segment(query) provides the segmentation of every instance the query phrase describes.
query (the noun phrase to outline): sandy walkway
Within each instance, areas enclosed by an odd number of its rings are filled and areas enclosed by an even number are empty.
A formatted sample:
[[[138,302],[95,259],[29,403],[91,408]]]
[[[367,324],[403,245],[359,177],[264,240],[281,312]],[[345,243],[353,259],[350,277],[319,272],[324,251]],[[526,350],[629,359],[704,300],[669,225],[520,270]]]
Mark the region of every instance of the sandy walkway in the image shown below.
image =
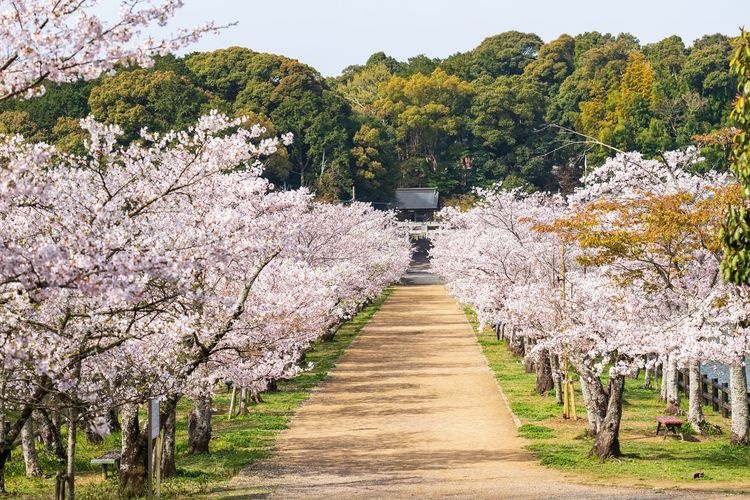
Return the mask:
[[[665,498],[665,493],[642,490],[618,490],[572,484],[563,474],[537,466],[533,456],[521,447],[526,443],[519,436],[466,318],[442,285],[399,286],[343,357],[328,379],[295,416],[290,428],[281,434],[275,458],[239,473],[226,491],[216,493],[223,498],[245,498],[254,494],[268,494],[280,498],[423,498],[446,497],[486,498],[609,498],[614,497]]]

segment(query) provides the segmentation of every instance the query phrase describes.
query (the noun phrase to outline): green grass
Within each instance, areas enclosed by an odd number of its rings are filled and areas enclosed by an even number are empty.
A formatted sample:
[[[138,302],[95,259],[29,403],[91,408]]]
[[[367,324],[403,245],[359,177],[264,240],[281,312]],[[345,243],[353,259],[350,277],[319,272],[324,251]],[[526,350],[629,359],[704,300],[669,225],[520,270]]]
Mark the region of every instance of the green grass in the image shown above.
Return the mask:
[[[162,498],[201,497],[220,486],[245,467],[272,454],[276,437],[280,431],[286,428],[297,409],[310,396],[311,390],[323,380],[341,355],[362,330],[392,291],[388,289],[382,296],[366,307],[354,318],[341,327],[332,341],[315,343],[304,361],[314,363],[314,368],[299,375],[292,380],[279,382],[277,392],[263,393],[263,404],[250,406],[248,415],[227,419],[230,395],[226,393],[217,394],[213,406],[221,412],[213,417],[213,436],[209,455],[186,456],[187,428],[187,415],[191,403],[184,399],[178,406],[176,459],[179,476],[162,484]],[[120,448],[120,434],[113,434],[98,445],[90,445],[81,434],[77,444],[76,469],[77,473],[76,488],[77,497],[83,499],[117,498],[118,484],[115,476],[103,481],[99,467],[90,466],[89,460],[107,451]],[[54,490],[54,478],[25,479],[23,459],[20,449],[16,449],[6,469],[6,488],[12,496],[24,498],[52,498]],[[39,448],[40,462],[44,471],[52,476],[66,465],[51,459]]]
[[[554,437],[554,430],[549,427],[530,424],[523,424],[518,430],[520,435],[525,438],[530,439],[548,439]]]
[[[706,488],[736,493],[750,493],[750,448],[730,447],[728,443],[729,420],[708,408],[703,407],[708,421],[723,428],[724,434],[712,436],[687,436],[684,442],[670,435],[665,441],[654,435],[656,427],[655,417],[663,413],[664,405],[658,401],[658,390],[641,388],[642,380],[626,380],[620,438],[623,458],[602,463],[588,456],[593,440],[584,436],[587,425],[585,410],[577,383],[576,401],[579,421],[562,419],[562,408],[555,403],[554,395],[540,396],[534,392],[535,376],[525,372],[522,360],[512,355],[504,341],[498,342],[491,331],[479,332],[475,317],[471,311],[466,310],[487,360],[510,403],[512,409],[523,424],[519,429],[519,435],[533,441],[526,447],[538,457],[542,465],[576,474],[585,482],[616,484],[628,484],[666,488]],[[697,480],[693,479],[694,472],[703,472],[704,476]]]

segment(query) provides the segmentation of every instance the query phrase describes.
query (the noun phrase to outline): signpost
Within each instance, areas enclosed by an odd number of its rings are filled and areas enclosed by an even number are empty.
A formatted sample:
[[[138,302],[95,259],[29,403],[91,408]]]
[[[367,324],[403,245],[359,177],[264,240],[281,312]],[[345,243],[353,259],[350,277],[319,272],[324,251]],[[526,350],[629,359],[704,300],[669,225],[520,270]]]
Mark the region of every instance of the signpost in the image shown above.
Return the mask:
[[[149,401],[147,415],[147,434],[148,438],[147,455],[147,499],[152,500],[154,496],[153,480],[154,468],[156,469],[156,498],[160,499],[160,467],[161,447],[160,430],[160,399],[156,398]],[[154,460],[154,440],[156,439],[157,460]]]

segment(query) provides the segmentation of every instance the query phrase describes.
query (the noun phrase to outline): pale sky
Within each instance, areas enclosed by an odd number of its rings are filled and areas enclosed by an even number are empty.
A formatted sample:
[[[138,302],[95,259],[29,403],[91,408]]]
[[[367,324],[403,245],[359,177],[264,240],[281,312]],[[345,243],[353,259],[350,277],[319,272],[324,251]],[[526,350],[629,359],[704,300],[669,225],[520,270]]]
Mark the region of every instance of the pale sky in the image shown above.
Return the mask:
[[[564,33],[573,35],[588,31],[617,33],[630,31],[643,43],[653,42],[674,34],[680,35],[688,45],[704,34],[721,33],[736,36],[741,25],[750,28],[750,0],[517,0],[513,1],[469,0],[297,0],[268,1],[250,0],[185,0],[185,7],[176,14],[174,25],[184,27],[211,20],[221,24],[235,21],[239,24],[217,35],[208,35],[188,50],[204,51],[236,45],[295,58],[314,67],[326,76],[337,76],[345,66],[364,63],[369,55],[380,50],[400,60],[422,53],[430,57],[445,57],[451,54],[470,50],[488,36],[511,30],[537,33],[546,42]],[[104,4],[117,4],[116,0],[103,0]]]

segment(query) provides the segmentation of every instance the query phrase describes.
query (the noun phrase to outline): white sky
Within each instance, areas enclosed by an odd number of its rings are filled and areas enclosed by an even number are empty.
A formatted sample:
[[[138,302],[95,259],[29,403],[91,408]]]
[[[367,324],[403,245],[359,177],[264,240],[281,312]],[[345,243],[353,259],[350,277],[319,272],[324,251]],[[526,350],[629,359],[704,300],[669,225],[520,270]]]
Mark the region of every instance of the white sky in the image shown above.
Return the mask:
[[[185,7],[178,12],[174,24],[185,28],[210,19],[222,24],[237,21],[238,25],[228,29],[217,36],[210,35],[189,49],[201,51],[238,45],[258,51],[280,54],[297,59],[314,67],[326,76],[338,75],[345,66],[364,63],[369,55],[380,50],[400,60],[422,53],[432,57],[442,57],[472,49],[486,37],[510,30],[534,32],[547,42],[564,33],[573,35],[587,31],[634,34],[643,43],[653,42],[674,34],[680,35],[687,44],[705,34],[720,33],[736,35],[742,25],[750,26],[750,0],[514,0],[348,0],[185,0]],[[117,0],[102,0],[108,9],[118,4]]]

